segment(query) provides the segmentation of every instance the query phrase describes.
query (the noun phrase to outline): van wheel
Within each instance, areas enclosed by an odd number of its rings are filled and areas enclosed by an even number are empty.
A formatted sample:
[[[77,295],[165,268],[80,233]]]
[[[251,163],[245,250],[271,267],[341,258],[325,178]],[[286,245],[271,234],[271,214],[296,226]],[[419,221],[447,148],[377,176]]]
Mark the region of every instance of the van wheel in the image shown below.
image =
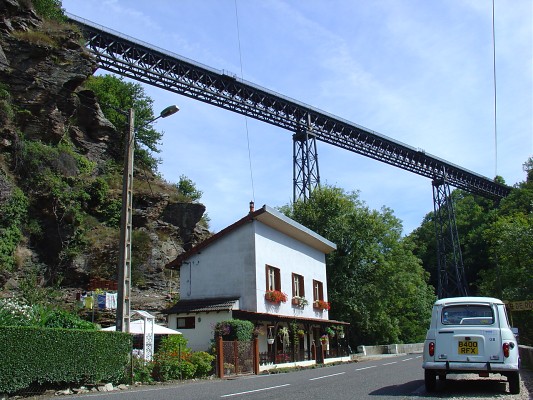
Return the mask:
[[[434,371],[430,370],[426,370],[424,371],[425,383],[425,387],[427,392],[434,392],[436,389],[436,374]]]
[[[509,392],[512,394],[519,394],[520,392],[520,379],[519,372],[513,372],[508,374]]]

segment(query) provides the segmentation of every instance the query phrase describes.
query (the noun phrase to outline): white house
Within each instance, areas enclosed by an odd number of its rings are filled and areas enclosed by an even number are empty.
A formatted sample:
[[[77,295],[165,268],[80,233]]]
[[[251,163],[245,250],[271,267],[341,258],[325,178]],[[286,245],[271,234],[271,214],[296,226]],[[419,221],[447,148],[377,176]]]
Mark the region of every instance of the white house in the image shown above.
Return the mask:
[[[340,332],[346,323],[329,320],[325,256],[336,249],[336,245],[321,236],[266,205],[255,211],[252,202],[249,214],[183,254],[166,267],[180,270],[180,300],[172,307],[163,311],[168,315],[168,328],[177,329],[188,339],[189,346],[194,350],[207,350],[213,337],[213,327],[218,322],[232,319],[251,320],[259,333],[259,345],[262,356],[274,362],[274,357],[287,357],[288,347],[287,329],[292,336],[290,340],[298,345],[291,357],[302,359],[311,359],[313,345],[317,345],[329,326]],[[295,332],[300,333],[295,340]]]

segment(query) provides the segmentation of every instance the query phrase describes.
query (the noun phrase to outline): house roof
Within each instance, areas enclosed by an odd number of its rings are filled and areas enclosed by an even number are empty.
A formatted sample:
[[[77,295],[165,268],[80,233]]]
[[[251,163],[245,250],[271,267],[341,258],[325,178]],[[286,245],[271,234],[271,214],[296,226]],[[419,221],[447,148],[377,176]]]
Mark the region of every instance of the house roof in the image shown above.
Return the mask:
[[[343,325],[347,326],[351,324],[346,322],[333,320],[328,320],[316,318],[300,317],[267,313],[263,313],[234,309],[238,299],[232,298],[213,298],[215,299],[192,300],[180,300],[173,306],[162,311],[163,314],[177,314],[206,312],[231,311],[234,318],[255,321],[297,321],[325,325]]]
[[[235,298],[215,298],[213,299],[189,300],[180,300],[173,306],[162,311],[163,314],[172,314],[189,313],[206,312],[229,311],[233,309],[238,300]]]
[[[276,210],[264,204],[260,209],[251,212],[244,217],[205,240],[189,250],[181,254],[174,260],[167,264],[166,267],[172,269],[176,269],[180,267],[182,263],[193,255],[198,253],[203,249],[245,224],[257,220],[266,225],[316,249],[321,251],[325,254],[328,254],[336,249],[336,244],[330,241],[313,231],[293,220]]]

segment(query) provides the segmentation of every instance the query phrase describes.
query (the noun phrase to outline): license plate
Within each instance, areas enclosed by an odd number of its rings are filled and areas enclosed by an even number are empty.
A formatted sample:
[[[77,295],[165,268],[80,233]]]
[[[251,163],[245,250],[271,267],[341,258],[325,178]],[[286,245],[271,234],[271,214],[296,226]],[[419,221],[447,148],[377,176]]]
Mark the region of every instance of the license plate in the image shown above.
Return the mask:
[[[476,341],[470,341],[467,340],[463,341],[459,341],[458,344],[458,354],[468,354],[477,355],[478,353],[478,342]]]

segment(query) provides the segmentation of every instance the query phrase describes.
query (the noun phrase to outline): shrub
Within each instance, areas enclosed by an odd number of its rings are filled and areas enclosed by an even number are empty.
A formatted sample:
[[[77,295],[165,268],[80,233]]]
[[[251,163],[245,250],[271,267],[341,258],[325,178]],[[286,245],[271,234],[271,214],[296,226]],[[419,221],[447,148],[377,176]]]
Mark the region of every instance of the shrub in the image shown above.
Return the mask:
[[[196,366],[196,370],[195,377],[205,377],[211,374],[213,370],[213,362],[216,358],[206,352],[196,352],[191,355],[191,362]]]
[[[254,324],[249,321],[234,319],[235,320],[222,321],[216,324],[214,330],[215,338],[218,336],[222,336],[223,340],[232,340],[247,341],[252,340],[254,329]]]
[[[180,335],[172,335],[164,338],[158,351],[154,356],[154,364],[152,376],[157,380],[162,381],[181,379],[189,379],[193,377],[196,371],[196,366],[190,362],[191,355],[191,351],[187,346],[187,339]]]
[[[134,382],[148,383],[152,383],[154,381],[153,376],[154,362],[146,362],[141,358],[133,357],[133,374]]]
[[[0,326],[4,327],[7,326],[25,326],[34,325],[36,322],[36,315],[34,309],[20,300],[12,298],[13,299],[0,299]]]
[[[0,341],[3,345],[0,361],[0,393],[12,393],[28,387],[33,383],[44,384],[66,382],[74,384],[95,383],[103,381],[116,383],[124,380],[132,347],[132,336],[126,333],[78,330],[52,329],[29,327],[1,327],[0,332]]]

